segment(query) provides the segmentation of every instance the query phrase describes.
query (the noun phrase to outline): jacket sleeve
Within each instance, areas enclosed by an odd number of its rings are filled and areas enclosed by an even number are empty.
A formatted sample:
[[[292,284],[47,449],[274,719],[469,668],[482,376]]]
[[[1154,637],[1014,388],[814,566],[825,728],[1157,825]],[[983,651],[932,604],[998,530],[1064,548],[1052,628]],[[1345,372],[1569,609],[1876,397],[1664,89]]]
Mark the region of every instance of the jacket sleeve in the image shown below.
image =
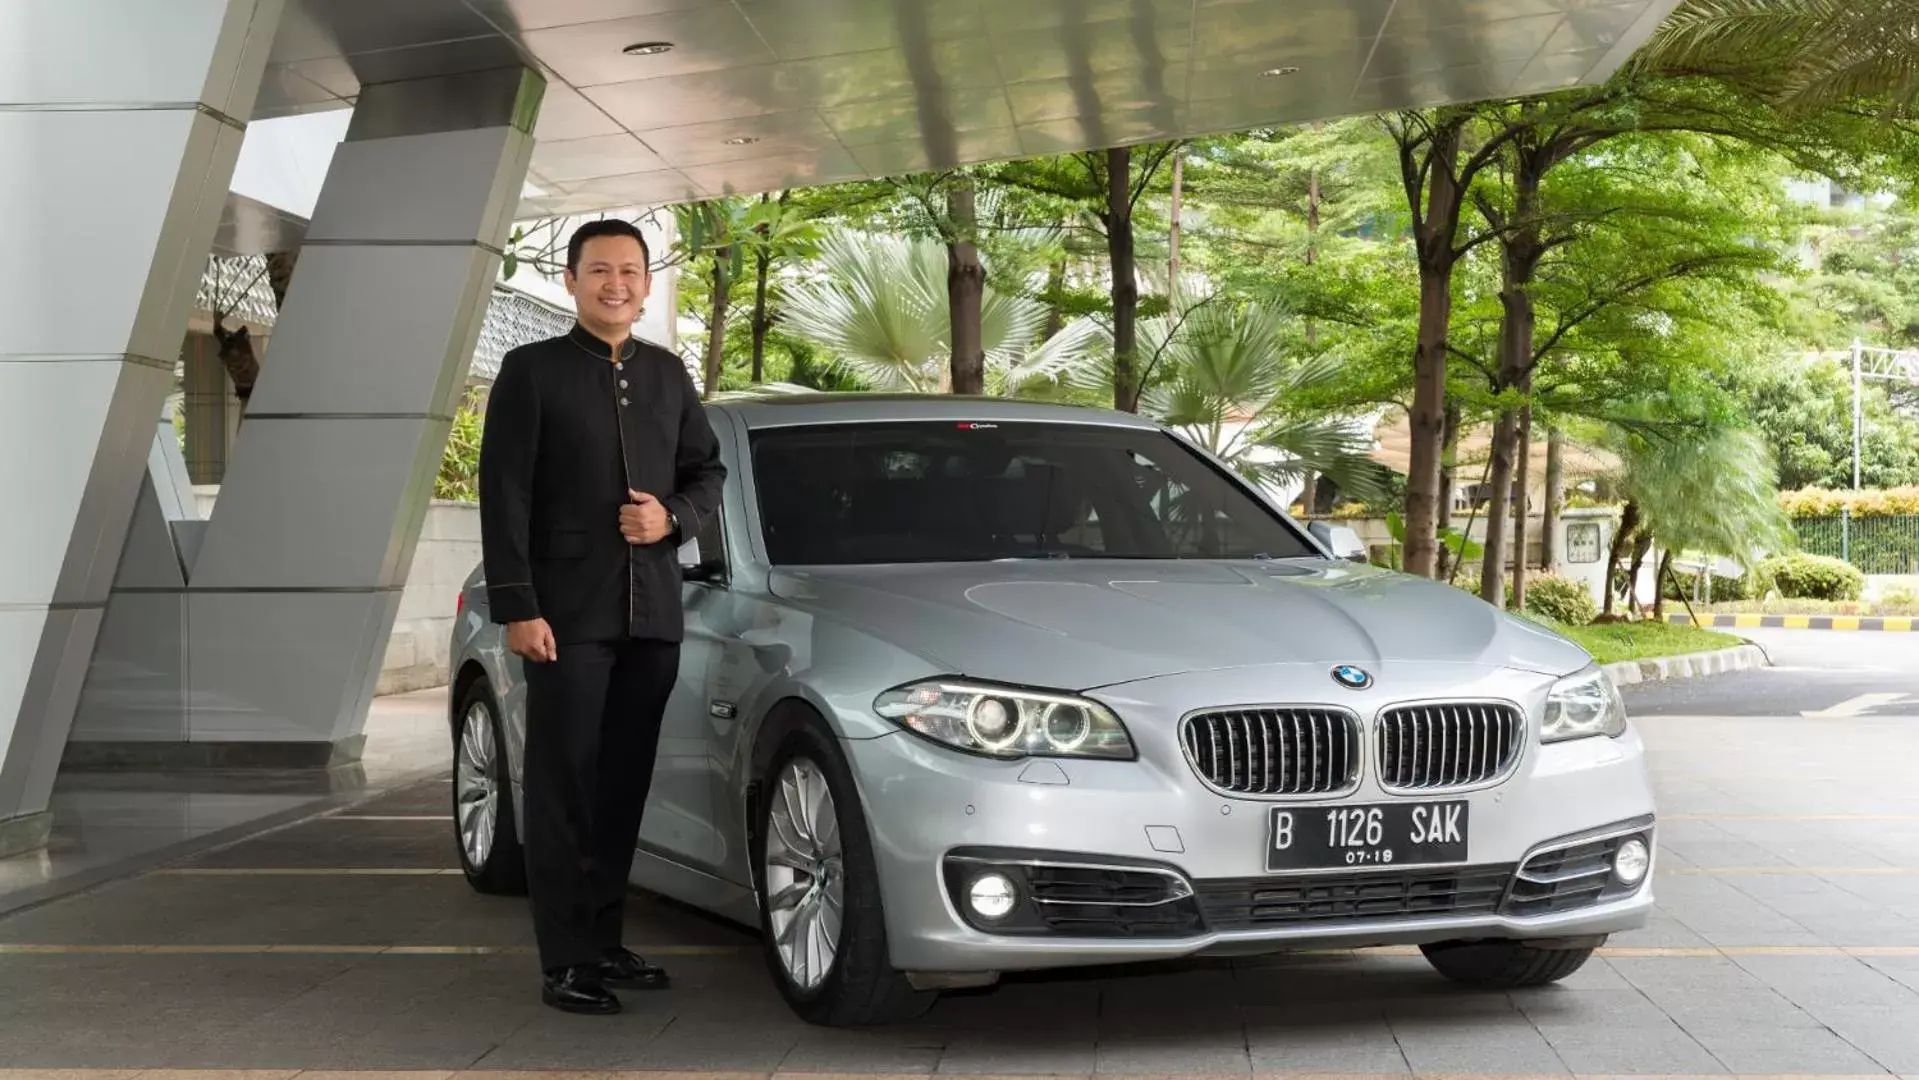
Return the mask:
[[[500,623],[524,621],[541,617],[531,578],[530,555],[533,487],[540,431],[540,408],[528,354],[516,349],[506,355],[490,392],[482,434],[478,483],[484,570],[491,620]]]
[[[675,493],[662,502],[678,518],[681,528],[679,543],[683,544],[699,536],[718,513],[727,470],[720,458],[718,441],[709,421],[697,390],[684,366],[676,357],[673,362],[682,384],[680,428],[675,466]]]

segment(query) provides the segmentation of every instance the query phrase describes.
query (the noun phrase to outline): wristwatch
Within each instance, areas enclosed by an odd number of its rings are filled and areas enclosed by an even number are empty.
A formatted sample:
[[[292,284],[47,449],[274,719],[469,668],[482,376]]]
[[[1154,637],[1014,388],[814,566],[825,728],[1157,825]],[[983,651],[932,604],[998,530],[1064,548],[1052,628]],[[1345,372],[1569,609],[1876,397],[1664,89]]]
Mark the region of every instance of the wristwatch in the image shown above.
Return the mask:
[[[676,515],[673,511],[667,510],[667,520],[669,527],[669,538],[677,542],[681,539],[681,529],[680,522]]]

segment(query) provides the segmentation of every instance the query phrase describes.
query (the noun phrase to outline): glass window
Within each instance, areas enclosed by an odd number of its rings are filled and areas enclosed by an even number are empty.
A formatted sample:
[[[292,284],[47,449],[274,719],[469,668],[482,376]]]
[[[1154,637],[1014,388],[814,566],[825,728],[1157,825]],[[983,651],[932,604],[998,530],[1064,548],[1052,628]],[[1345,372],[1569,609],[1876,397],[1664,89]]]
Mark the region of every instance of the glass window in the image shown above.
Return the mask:
[[[766,429],[751,435],[751,454],[766,546],[775,565],[959,562],[1030,558],[1211,559],[1287,558],[1316,554],[1300,532],[1191,450],[1162,432],[1090,425],[1019,422],[992,424],[914,421]]]

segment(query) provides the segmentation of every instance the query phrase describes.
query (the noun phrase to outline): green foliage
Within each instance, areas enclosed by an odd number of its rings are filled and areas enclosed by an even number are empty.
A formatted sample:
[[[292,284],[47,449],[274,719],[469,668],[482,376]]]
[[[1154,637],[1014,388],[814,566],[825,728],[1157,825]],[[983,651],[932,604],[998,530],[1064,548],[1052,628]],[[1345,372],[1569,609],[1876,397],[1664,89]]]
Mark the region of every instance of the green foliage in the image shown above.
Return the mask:
[[[1795,520],[1836,517],[1847,511],[1854,518],[1919,516],[1919,485],[1881,490],[1832,490],[1820,488],[1781,492],[1780,502],[1786,513]]]
[[[1528,612],[1549,618],[1559,623],[1574,626],[1586,626],[1599,616],[1599,609],[1586,584],[1575,580],[1546,575],[1527,577],[1525,607]]]
[[[478,472],[486,393],[478,388],[469,388],[456,410],[451,430],[436,479],[434,498],[475,504],[478,500]]]
[[[1856,600],[1862,595],[1865,582],[1863,574],[1846,562],[1833,558],[1802,554],[1773,557],[1758,566],[1759,577],[1787,599]]]
[[[1634,660],[1716,651],[1739,646],[1744,642],[1736,636],[1686,625],[1645,620],[1584,626],[1558,625],[1553,627],[1583,648],[1601,665]]]
[[[1740,577],[1711,575],[1709,602],[1751,600],[1763,595],[1764,591],[1760,586],[1762,580],[1755,570]],[[1706,595],[1698,581],[1699,575],[1694,572],[1675,569],[1671,577],[1679,584],[1662,579],[1660,584],[1661,594],[1670,600],[1706,600]]]
[[[1746,363],[1728,373],[1724,384],[1742,399],[1743,411],[1772,448],[1779,465],[1782,488],[1850,488],[1852,481],[1851,375],[1848,367],[1830,357]],[[1861,450],[1861,482],[1867,488],[1889,488],[1919,485],[1919,420],[1895,410],[1881,384],[1867,384],[1863,398],[1865,421]],[[1919,301],[1919,282],[1915,283],[1914,299]],[[1794,516],[1819,516],[1796,511]]]
[[[1619,486],[1638,505],[1642,521],[1665,548],[1675,552],[1722,556],[1745,562],[1756,552],[1788,551],[1795,543],[1778,501],[1773,468],[1765,442],[1747,428],[1648,426],[1618,430],[1614,445],[1625,463]],[[1652,414],[1649,410],[1636,419],[1644,421]]]

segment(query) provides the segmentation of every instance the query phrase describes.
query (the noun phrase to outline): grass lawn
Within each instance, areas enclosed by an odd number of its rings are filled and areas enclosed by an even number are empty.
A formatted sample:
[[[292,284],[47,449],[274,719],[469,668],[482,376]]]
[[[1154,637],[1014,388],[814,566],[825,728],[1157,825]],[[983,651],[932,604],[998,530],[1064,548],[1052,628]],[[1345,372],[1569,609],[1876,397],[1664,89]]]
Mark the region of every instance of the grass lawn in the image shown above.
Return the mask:
[[[1742,639],[1729,634],[1687,626],[1642,621],[1588,626],[1553,624],[1553,628],[1587,649],[1600,664],[1718,650],[1743,644]]]

